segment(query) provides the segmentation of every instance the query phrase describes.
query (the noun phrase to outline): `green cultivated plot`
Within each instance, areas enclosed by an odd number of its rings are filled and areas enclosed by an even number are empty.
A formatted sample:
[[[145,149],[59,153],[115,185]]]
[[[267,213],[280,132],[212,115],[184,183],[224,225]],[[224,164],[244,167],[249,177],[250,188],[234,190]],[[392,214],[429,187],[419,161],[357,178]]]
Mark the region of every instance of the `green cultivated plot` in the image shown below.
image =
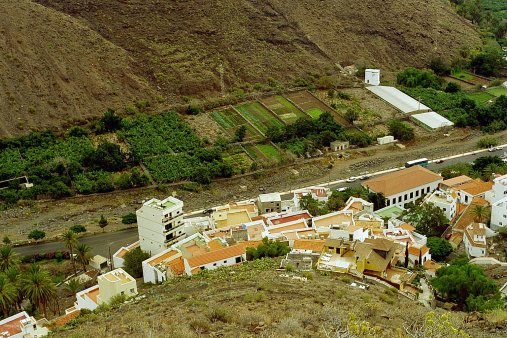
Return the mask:
[[[269,97],[261,101],[279,117],[283,120],[285,124],[289,124],[294,123],[297,119],[302,117],[306,117],[306,115],[290,102],[282,96],[276,96],[272,97]]]
[[[507,88],[500,86],[501,87],[497,87],[489,88],[487,91],[488,93],[493,95],[497,97],[504,95],[507,96]]]
[[[479,92],[468,94],[468,97],[473,100],[477,102],[479,104],[484,104],[490,100],[494,99],[496,97],[491,94],[485,91],[483,92]]]
[[[216,111],[211,113],[211,117],[222,127],[226,130],[230,137],[234,137],[236,132],[240,126],[245,126],[247,130],[245,140],[249,140],[258,139],[262,137],[257,130],[253,127],[240,115],[232,109],[227,109],[222,111]]]
[[[317,119],[321,116],[320,115],[324,113],[325,112],[318,108],[312,108],[306,111],[313,119]]]
[[[278,162],[281,161],[281,156],[279,151],[273,146],[269,144],[260,144],[256,146],[256,147],[264,156],[272,160],[274,160]]]
[[[283,127],[283,123],[277,119],[267,110],[258,102],[250,102],[237,106],[236,108],[242,115],[246,119],[258,128],[261,132],[265,133],[269,127],[273,126],[276,127]]]

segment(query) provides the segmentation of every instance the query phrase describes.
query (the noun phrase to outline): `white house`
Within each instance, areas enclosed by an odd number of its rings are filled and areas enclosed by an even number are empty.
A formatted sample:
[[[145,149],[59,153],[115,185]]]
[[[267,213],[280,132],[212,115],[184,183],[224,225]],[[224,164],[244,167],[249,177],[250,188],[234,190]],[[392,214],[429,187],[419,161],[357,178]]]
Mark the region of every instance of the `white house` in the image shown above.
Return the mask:
[[[373,85],[376,86],[380,85],[380,69],[365,69],[365,84]]]
[[[368,229],[361,227],[353,225],[346,225],[343,224],[339,225],[332,225],[330,229],[329,236],[328,238],[342,238],[347,241],[357,241],[364,242],[365,239],[369,237],[369,233]]]
[[[394,205],[403,207],[410,202],[415,202],[418,198],[423,197],[427,194],[437,189],[439,183],[443,181],[441,176],[427,169],[420,166],[415,166],[405,169],[374,177],[361,184],[370,191],[383,194],[386,200],[386,206]]]
[[[497,230],[506,226],[507,226],[507,196],[502,199],[497,201],[492,204],[491,213],[491,227],[493,230]]]
[[[482,198],[486,198],[486,193],[492,189],[493,182],[485,182],[478,179],[475,180],[462,184],[455,188],[458,194],[458,201],[459,203],[468,205],[472,203],[473,199],[477,197]]]
[[[185,235],[182,227],[183,223],[183,202],[171,196],[161,201],[154,198],[144,203],[142,207],[136,211],[140,245],[141,249],[153,255],[162,252],[180,239]]]
[[[420,265],[424,265],[427,261],[431,261],[431,255],[429,251],[429,249],[426,245],[422,245],[417,243],[414,243],[410,245],[409,246],[408,250],[409,254],[409,260],[408,265],[412,267]]]
[[[122,268],[124,265],[124,257],[126,253],[140,246],[139,240],[125,247],[122,247],[116,251],[113,255],[113,268]]]
[[[328,196],[329,188],[319,187],[308,187],[310,188],[299,189],[294,191],[294,201],[295,207],[296,207],[298,211],[301,207],[299,202],[302,197],[308,195],[310,195],[315,199],[320,202],[325,203],[328,201]]]
[[[444,191],[436,190],[428,197],[426,199],[423,203],[430,203],[441,209],[448,220],[452,220],[455,215],[456,215],[457,201],[458,196],[456,192],[452,191]]]
[[[268,194],[260,194],[258,198],[258,206],[259,212],[260,214],[264,214],[274,212],[281,212],[281,197],[280,193],[270,193]]]
[[[42,326],[42,322],[47,322],[46,318],[36,321],[34,317],[29,315],[24,311],[21,312],[0,321],[0,338],[36,338],[43,337],[47,335],[49,331],[47,328]]]
[[[137,289],[136,280],[122,269],[118,268],[105,274],[98,276],[98,284],[77,293],[76,294],[76,301],[73,307],[78,310],[85,309],[94,310],[101,304],[108,304],[112,298],[118,295],[125,295],[130,297],[137,295]]]
[[[395,142],[395,140],[394,136],[389,135],[387,136],[377,138],[377,142],[379,145],[383,145],[393,143]]]
[[[479,223],[474,222],[466,227],[464,232],[464,236],[463,238],[466,252],[468,256],[473,257],[484,257],[488,255],[487,247],[486,234],[486,228],[485,224]]]
[[[502,176],[497,177],[493,180],[493,184],[492,189],[485,194],[485,198],[490,204],[494,204],[494,203],[507,197],[507,174]]]

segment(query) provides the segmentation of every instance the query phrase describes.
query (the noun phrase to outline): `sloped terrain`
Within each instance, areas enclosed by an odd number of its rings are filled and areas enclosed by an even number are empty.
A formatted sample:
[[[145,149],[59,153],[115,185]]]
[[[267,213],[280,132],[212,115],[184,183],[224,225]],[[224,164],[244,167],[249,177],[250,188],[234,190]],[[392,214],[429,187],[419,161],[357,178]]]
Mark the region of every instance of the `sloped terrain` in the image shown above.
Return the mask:
[[[504,337],[505,318],[495,324],[490,321],[465,323],[465,314],[438,309],[429,315],[430,310],[384,287],[371,285],[369,290],[363,290],[350,286],[351,278],[344,276],[329,276],[316,273],[305,274],[310,279],[306,281],[285,276],[286,272],[274,271],[280,261],[261,260],[248,263],[236,268],[224,268],[189,278],[180,278],[159,286],[143,287],[140,292],[145,294],[146,298],[124,305],[119,308],[85,315],[70,324],[71,328],[55,333],[55,337],[77,338],[92,337],[199,337],[441,337],[463,337],[449,335],[450,327],[444,322],[449,321],[450,326],[465,331],[472,337]],[[433,323],[426,322],[432,317]]]
[[[155,0],[21,0],[2,3],[0,26],[1,37],[0,44],[0,116],[5,120],[0,136],[25,131],[34,126],[42,127],[70,122],[74,119],[100,115],[104,106],[127,107],[134,99],[147,99],[154,103],[154,96],[169,98],[168,103],[177,103],[181,96],[215,96],[221,87],[221,73],[227,91],[248,83],[265,82],[271,78],[288,84],[301,77],[336,74],[340,65],[374,65],[389,70],[409,65],[424,66],[431,57],[438,55],[451,60],[462,49],[480,45],[479,35],[473,27],[457,15],[442,1],[397,0],[375,1],[331,0],[327,1],[313,0],[183,0],[177,1]]]
[[[154,95],[142,79],[133,74],[128,54],[120,48],[110,43],[86,26],[79,23],[77,19],[27,0],[0,1],[0,136],[4,137],[34,129],[74,123],[98,115],[108,107],[123,106],[135,100],[149,98]]]

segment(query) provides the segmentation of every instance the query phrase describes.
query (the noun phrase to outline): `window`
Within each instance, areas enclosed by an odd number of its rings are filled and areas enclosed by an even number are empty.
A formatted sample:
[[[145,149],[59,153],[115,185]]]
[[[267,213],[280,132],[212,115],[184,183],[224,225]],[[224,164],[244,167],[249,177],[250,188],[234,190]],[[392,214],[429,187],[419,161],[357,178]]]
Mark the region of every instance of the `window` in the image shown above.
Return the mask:
[[[121,295],[124,295],[124,291],[121,291]]]
[[[446,210],[446,208],[443,208],[444,213]]]
[[[390,204],[390,200],[386,200],[386,206],[389,206]]]
[[[241,256],[237,257],[236,258],[236,263],[240,263],[241,261]]]
[[[420,196],[419,195],[419,191],[416,191],[416,197]]]
[[[430,187],[427,187],[427,192],[430,192]]]
[[[223,263],[227,263],[227,260],[224,260]]]
[[[130,293],[134,293],[134,289],[132,289],[134,288],[130,289]]]
[[[213,266],[217,266],[217,263],[213,263]]]
[[[404,200],[405,202],[408,198],[408,196],[406,193],[404,196]]]
[[[398,199],[399,204],[402,200],[402,196],[399,196]]]
[[[415,193],[411,192],[410,195],[411,200],[414,196],[412,195]]]

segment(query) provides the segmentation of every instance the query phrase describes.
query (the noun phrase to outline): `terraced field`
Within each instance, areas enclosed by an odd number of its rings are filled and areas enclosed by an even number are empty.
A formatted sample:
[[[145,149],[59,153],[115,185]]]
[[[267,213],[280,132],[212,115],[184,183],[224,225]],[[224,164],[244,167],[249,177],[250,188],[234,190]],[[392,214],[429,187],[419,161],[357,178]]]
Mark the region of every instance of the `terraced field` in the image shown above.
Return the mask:
[[[258,144],[256,145],[250,145],[245,147],[248,154],[258,162],[281,162],[281,155],[279,151],[273,145],[269,144]]]
[[[300,91],[286,94],[285,96],[293,102],[300,108],[305,112],[315,119],[325,112],[330,112],[334,117],[337,122],[344,126],[351,126],[342,116],[337,113],[330,107],[313,96],[313,95],[306,91]]]
[[[239,114],[232,108],[229,108],[224,110],[212,112],[210,115],[227,133],[230,137],[234,137],[236,130],[241,126],[245,126],[247,131],[244,141],[248,141],[261,140],[262,136],[251,124],[246,121],[244,117]]]
[[[277,116],[283,120],[285,124],[290,124],[295,122],[298,118],[305,117],[309,116],[295,106],[285,98],[282,96],[278,95],[276,96],[271,96],[260,100],[263,104],[276,114]]]
[[[239,105],[235,107],[241,114],[243,117],[251,123],[263,133],[265,134],[269,127],[283,127],[284,125],[281,121],[276,118],[272,113],[267,110],[258,102],[252,101]]]

